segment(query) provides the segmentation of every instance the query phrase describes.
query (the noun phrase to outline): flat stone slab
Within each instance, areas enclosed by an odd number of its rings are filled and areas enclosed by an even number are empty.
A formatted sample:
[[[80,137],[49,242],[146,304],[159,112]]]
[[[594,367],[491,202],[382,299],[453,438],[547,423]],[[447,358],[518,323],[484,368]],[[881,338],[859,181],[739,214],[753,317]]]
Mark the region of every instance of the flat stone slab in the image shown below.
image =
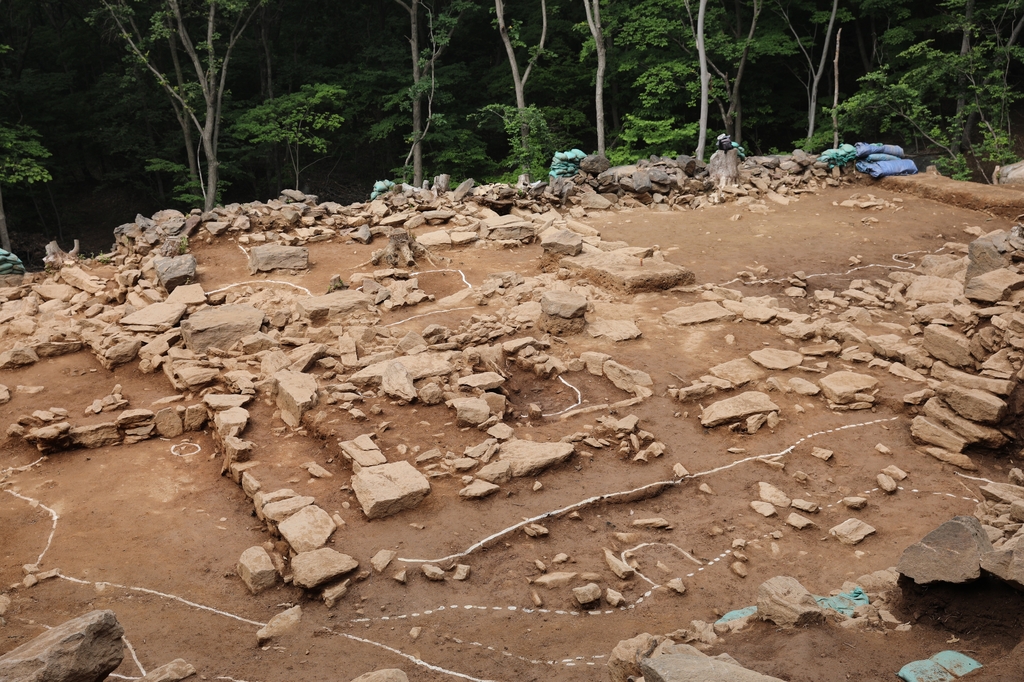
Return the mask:
[[[859,543],[867,536],[876,532],[873,527],[855,518],[851,518],[836,526],[829,530],[829,534],[837,538],[842,544],[854,545]]]
[[[747,383],[755,382],[765,377],[765,372],[747,358],[738,358],[709,368],[709,373],[716,377],[726,380],[735,386],[741,386]]]
[[[269,244],[252,247],[249,252],[249,268],[251,275],[260,272],[267,272],[277,269],[293,269],[297,270],[309,268],[309,251],[307,247],[293,246],[287,246],[276,244]]]
[[[127,329],[138,332],[152,332],[161,333],[177,325],[187,310],[187,306],[180,303],[161,302],[152,304],[122,318],[120,324]]]
[[[537,442],[518,439],[511,439],[500,445],[499,459],[509,463],[511,476],[516,477],[533,476],[553,465],[570,459],[575,451],[573,443],[553,442]]]
[[[560,266],[566,268],[575,275],[587,279],[600,286],[628,293],[664,290],[674,287],[694,283],[695,274],[687,268],[660,260],[650,259],[641,259],[613,251],[597,253],[583,254],[578,256],[562,258],[559,262]]]
[[[839,371],[820,379],[819,384],[826,398],[837,404],[847,404],[855,401],[857,393],[865,393],[873,389],[878,383],[877,379],[868,375],[845,371]]]
[[[746,418],[755,414],[769,413],[781,409],[770,398],[767,394],[755,391],[749,391],[741,394],[712,404],[701,413],[701,424],[706,427],[712,427]]]
[[[959,297],[964,296],[964,287],[955,280],[931,276],[920,276],[912,281],[904,294],[906,299],[920,301],[926,303],[952,303]]]
[[[323,324],[332,320],[359,312],[375,311],[373,304],[373,298],[367,294],[349,289],[315,297],[300,297],[295,301],[303,313],[310,318],[311,323],[318,325]]]
[[[662,315],[662,321],[668,325],[677,326],[683,326],[732,319],[737,315],[715,302],[703,302],[692,305],[676,308]]]
[[[761,366],[771,370],[786,370],[799,366],[803,360],[803,355],[797,352],[769,348],[765,348],[750,353],[748,357],[756,363]]]
[[[264,312],[252,306],[243,304],[232,304],[207,308],[191,315],[181,323],[182,335],[187,348],[195,352],[205,352],[211,347],[227,350],[244,337],[259,331],[264,319]]]
[[[902,554],[897,569],[899,573],[908,577],[918,584],[926,584],[934,582],[962,583],[974,580],[981,576],[982,556],[992,551],[992,544],[978,519],[973,516],[957,516],[930,532],[920,541],[909,546]]]
[[[486,372],[468,375],[459,379],[458,384],[459,388],[464,388],[486,390],[496,389],[505,383],[505,378],[494,372]]]
[[[352,487],[365,515],[370,519],[383,518],[417,506],[430,492],[430,485],[426,477],[406,461],[400,461],[361,469],[352,479]]]
[[[285,520],[278,524],[278,531],[289,544],[295,552],[299,553],[312,551],[324,545],[337,527],[327,512],[315,505],[311,504],[303,508]]]
[[[350,572],[359,566],[359,562],[350,556],[325,547],[311,551],[299,553],[291,559],[290,565],[293,573],[293,581],[296,586],[310,589]]]
[[[541,309],[544,314],[565,319],[571,319],[581,317],[587,312],[587,300],[585,296],[569,291],[562,291],[550,290],[543,293],[541,300]]]
[[[450,362],[451,352],[435,353],[425,352],[414,355],[403,356],[400,361],[409,373],[410,377],[414,380],[450,374],[452,370],[452,366]],[[380,386],[384,374],[393,360],[386,360],[368,366],[360,370],[349,377],[350,382],[359,386]]]
[[[589,323],[586,329],[587,333],[594,337],[603,337],[616,342],[630,340],[640,337],[642,333],[635,323],[629,320],[616,320],[596,319]]]

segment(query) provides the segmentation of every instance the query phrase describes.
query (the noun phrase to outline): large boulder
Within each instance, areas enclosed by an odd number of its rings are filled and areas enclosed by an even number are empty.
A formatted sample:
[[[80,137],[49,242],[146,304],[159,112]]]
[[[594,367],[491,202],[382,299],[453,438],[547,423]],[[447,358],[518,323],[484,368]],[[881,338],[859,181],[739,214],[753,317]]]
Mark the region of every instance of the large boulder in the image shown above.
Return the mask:
[[[206,352],[211,346],[227,351],[238,341],[260,330],[264,320],[264,313],[253,306],[242,304],[233,304],[207,308],[193,314],[181,323],[182,336],[188,349],[197,352]]]
[[[197,263],[195,257],[190,254],[171,257],[159,257],[155,259],[153,264],[156,271],[159,284],[169,293],[179,286],[195,282]]]
[[[823,622],[824,614],[811,593],[794,578],[786,576],[777,576],[759,585],[757,603],[757,612],[760,619],[772,622],[782,627],[796,627]]]
[[[0,657],[0,680],[7,682],[101,682],[119,666],[123,658],[123,630],[112,610],[96,610],[68,621],[43,633]]]
[[[995,576],[1019,589],[1024,589],[1024,547],[1018,546],[1011,549],[997,550],[985,553],[981,557],[981,569]]]
[[[957,516],[941,525],[905,550],[896,569],[919,585],[935,582],[962,583],[980,578],[982,555],[992,551],[992,544],[978,519],[973,516]]]
[[[430,493],[430,485],[427,479],[408,462],[401,461],[363,468],[352,477],[352,488],[364,512],[368,519],[383,518],[417,506]]]
[[[857,393],[866,393],[874,388],[879,381],[869,375],[846,371],[839,371],[820,379],[819,384],[826,398],[836,404],[847,404],[857,401]]]

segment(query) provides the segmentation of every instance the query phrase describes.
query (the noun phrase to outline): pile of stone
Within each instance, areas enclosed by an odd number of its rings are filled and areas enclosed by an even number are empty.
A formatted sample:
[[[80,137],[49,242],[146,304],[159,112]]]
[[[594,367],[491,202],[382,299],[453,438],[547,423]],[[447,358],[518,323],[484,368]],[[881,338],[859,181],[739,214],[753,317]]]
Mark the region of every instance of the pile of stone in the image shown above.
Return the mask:
[[[763,424],[778,423],[781,397],[792,394],[799,399],[816,395],[832,411],[873,409],[881,398],[879,377],[852,368],[859,364],[918,387],[898,401],[912,412],[911,434],[927,453],[943,461],[969,469],[975,466],[963,452],[971,448],[1002,449],[1015,437],[1014,397],[1024,359],[1024,316],[1018,311],[1024,279],[1019,262],[1024,260],[1024,228],[986,234],[966,247],[950,242],[945,247],[954,254],[925,256],[917,269],[890,272],[885,279],[854,279],[847,291],[813,290],[808,313],[794,313],[775,296],[747,297],[737,290],[711,285],[696,287],[704,301],[665,312],[662,322],[677,326],[730,322],[774,325],[791,349],[766,348],[710,368],[687,387],[670,386],[669,395],[682,402],[702,401],[724,391],[743,389],[744,393],[711,403],[700,412],[701,424],[708,428],[726,424],[732,429],[754,434]],[[786,296],[807,298],[807,276],[800,271],[782,282],[789,285]],[[896,321],[898,314],[910,319],[910,325]],[[834,372],[832,362],[837,362],[845,368]]]
[[[583,172],[575,178],[576,185],[584,188],[580,205],[587,209],[605,209],[617,204],[629,207],[646,205],[658,210],[697,208],[712,202],[715,186],[709,177],[704,164],[689,156],[681,156],[674,158],[653,156],[631,165],[611,167],[600,157],[586,157],[581,166]],[[852,173],[839,167],[829,170],[826,164],[818,162],[816,157],[796,149],[791,155],[750,156],[741,165],[739,185],[727,186],[724,190],[730,200],[735,200],[739,206],[748,206],[752,212],[768,212],[764,199],[786,206],[797,195],[827,186],[838,186],[845,175]],[[587,193],[587,189],[593,190],[594,194]]]

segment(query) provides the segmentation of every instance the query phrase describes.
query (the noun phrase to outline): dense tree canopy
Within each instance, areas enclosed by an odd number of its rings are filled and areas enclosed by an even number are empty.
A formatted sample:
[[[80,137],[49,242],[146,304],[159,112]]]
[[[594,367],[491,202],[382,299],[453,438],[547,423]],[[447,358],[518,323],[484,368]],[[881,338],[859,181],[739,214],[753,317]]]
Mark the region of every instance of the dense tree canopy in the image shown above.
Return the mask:
[[[541,174],[554,151],[575,147],[595,152],[601,138],[611,161],[622,164],[650,154],[692,153],[697,149],[701,100],[700,37],[709,74],[707,140],[724,131],[755,153],[832,147],[832,94],[838,86],[839,141],[875,139],[903,144],[909,153],[931,155],[947,173],[983,180],[995,165],[1019,158],[1024,65],[1024,0],[466,0],[0,0],[0,137],[7,162],[33,168],[31,174],[0,174],[14,250],[29,251],[53,237],[82,237],[95,251],[105,247],[111,226],[162,207],[190,208],[273,196],[291,185],[335,201],[363,200],[376,179],[412,181],[441,173],[484,180]],[[831,68],[841,29],[838,85]],[[602,92],[595,94],[599,55],[603,70]]]

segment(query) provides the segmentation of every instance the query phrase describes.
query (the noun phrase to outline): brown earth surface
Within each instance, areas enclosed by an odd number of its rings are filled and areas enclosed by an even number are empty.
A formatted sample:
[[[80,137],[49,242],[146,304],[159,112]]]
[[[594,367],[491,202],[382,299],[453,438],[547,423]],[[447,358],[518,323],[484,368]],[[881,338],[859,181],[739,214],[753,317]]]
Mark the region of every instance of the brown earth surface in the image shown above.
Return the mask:
[[[654,377],[654,397],[624,410],[668,447],[666,454],[645,464],[623,459],[613,451],[582,448],[572,460],[534,479],[517,479],[483,501],[461,501],[458,479],[432,479],[432,492],[417,509],[367,522],[347,485],[349,473],[335,443],[288,431],[265,400],[254,401],[246,437],[257,444],[264,490],[290,487],[346,521],[328,545],[358,559],[363,570],[378,550],[391,547],[403,559],[435,559],[458,552],[518,522],[599,495],[670,479],[675,462],[697,474],[757,455],[783,452],[784,471],[753,460],[682,482],[653,498],[583,507],[577,520],[564,514],[541,521],[551,533],[539,539],[511,531],[457,561],[473,567],[469,581],[427,582],[414,562],[394,561],[386,571],[357,582],[333,610],[286,584],[252,597],[234,572],[240,553],[269,539],[242,490],[220,471],[211,436],[192,433],[200,453],[176,457],[168,440],[56,454],[23,472],[0,495],[0,589],[21,582],[24,563],[59,569],[64,577],[8,592],[14,601],[0,630],[0,653],[16,648],[48,627],[92,609],[114,609],[145,670],[182,656],[196,667],[204,680],[348,680],[376,668],[403,668],[413,680],[605,680],[607,656],[618,641],[643,632],[665,634],[755,603],[758,584],[776,575],[792,575],[815,594],[826,594],[861,575],[896,565],[904,548],[953,515],[973,513],[979,484],[915,450],[901,396],[918,388],[877,369],[870,371],[882,384],[874,410],[832,414],[819,397],[771,394],[782,408],[779,427],[750,436],[699,426],[697,405],[671,402],[665,388],[702,375],[711,366],[766,346],[791,348],[773,327],[740,321],[678,329],[660,324],[661,313],[699,299],[693,293],[655,292],[602,304],[603,316],[636,321],[644,336],[617,344],[583,335],[565,339],[575,353],[597,349]],[[670,260],[693,269],[699,283],[733,281],[738,271],[764,266],[770,279],[812,273],[808,289],[844,290],[853,278],[881,278],[892,267],[908,267],[949,241],[968,242],[964,228],[1008,229],[1008,220],[872,186],[822,191],[760,217],[727,204],[694,212],[620,211],[590,216],[603,238],[643,246],[658,244]],[[709,653],[726,652],[751,669],[796,682],[891,679],[903,664],[955,646],[988,665],[1013,651],[1021,636],[1018,620],[957,628],[926,610],[898,615],[913,625],[909,632],[858,632],[829,625],[784,631],[762,622],[721,638]],[[141,374],[135,362],[109,372],[84,351],[0,375],[15,397],[0,409],[0,428],[32,410],[63,407],[84,424],[83,409],[118,383],[134,408],[174,393],[162,374]],[[399,444],[457,451],[484,439],[480,432],[456,429],[446,407],[400,406],[380,398],[381,414],[359,424],[344,418],[339,429],[350,438],[390,421],[378,442],[393,461]],[[527,404],[540,403],[545,412],[562,410],[576,402],[570,387],[519,373],[509,382],[518,436],[551,441],[580,430],[606,411],[568,418],[525,419]],[[537,558],[550,569],[601,573],[600,585],[621,591],[632,607],[589,614],[575,607],[569,588],[542,590],[544,611],[530,600]],[[332,275],[364,270],[372,245],[312,244],[309,272],[271,277],[323,293]],[[539,272],[540,246],[511,250],[464,249],[444,252],[475,286],[491,271]],[[233,243],[193,241],[200,280],[207,292],[250,279],[244,256]],[[800,531],[750,510],[760,480],[821,505],[814,527]],[[385,313],[381,322],[416,332],[433,323],[454,324],[488,308],[452,311],[401,322],[435,309],[425,304]],[[606,569],[601,548],[628,549],[611,533],[636,531],[641,576],[619,581]],[[265,648],[256,647],[256,625],[295,603],[304,606],[300,628]],[[588,405],[629,398],[602,379],[577,371],[566,375]],[[853,515],[879,530],[855,548],[837,543],[826,531]],[[13,437],[0,444],[0,470],[33,463],[39,454]],[[440,298],[464,287],[458,272],[421,274],[420,287]],[[869,211],[834,204],[864,192],[900,201],[896,210]],[[875,489],[876,473],[893,463],[911,475],[891,497]],[[1003,481],[1014,460],[976,454],[980,477]],[[728,552],[735,538],[746,539],[747,578],[730,573]],[[787,285],[730,283],[746,295],[779,295]],[[853,513],[836,503],[841,497],[869,491],[867,509]],[[670,530],[634,530],[632,520],[657,516],[670,520]],[[312,479],[297,465],[312,460],[328,468],[335,478]],[[686,594],[651,586],[681,576]],[[814,445],[836,451],[829,463],[809,456]],[[130,655],[116,673],[141,676]],[[402,566],[410,570],[406,586],[390,578]],[[811,371],[788,370],[777,375],[817,379]],[[46,387],[40,394],[15,393],[17,385]],[[806,311],[805,299],[787,299],[792,310]],[[562,567],[551,563],[559,552],[570,558]],[[862,268],[851,272],[850,257],[859,257]],[[844,364],[830,357],[829,372]],[[714,494],[697,491],[706,482]]]

